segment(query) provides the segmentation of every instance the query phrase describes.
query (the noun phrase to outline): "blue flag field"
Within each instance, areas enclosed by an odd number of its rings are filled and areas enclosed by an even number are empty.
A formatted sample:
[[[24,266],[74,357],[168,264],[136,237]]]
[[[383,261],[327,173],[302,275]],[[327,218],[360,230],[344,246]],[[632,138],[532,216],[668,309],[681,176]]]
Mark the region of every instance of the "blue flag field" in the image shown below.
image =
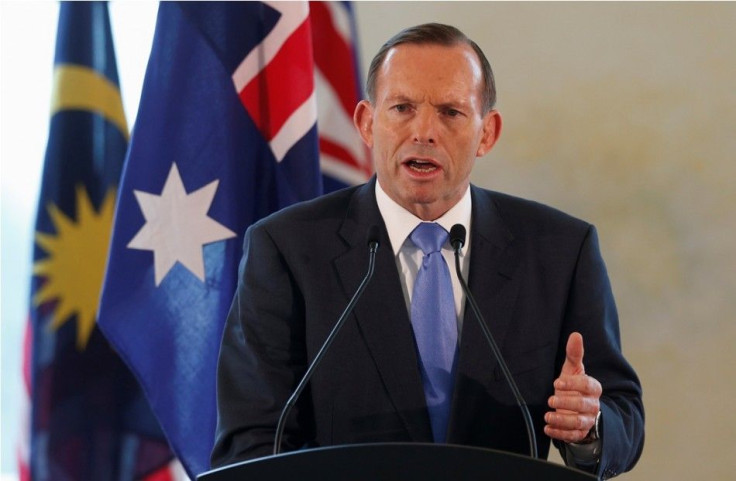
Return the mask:
[[[120,186],[109,260],[101,299],[99,325],[137,376],[175,453],[191,477],[209,469],[209,455],[213,444],[216,421],[215,388],[216,366],[222,330],[237,282],[237,272],[242,250],[242,235],[251,223],[283,207],[323,193],[317,118],[312,31],[308,4],[299,2],[204,2],[161,2],[154,41],[146,73],[140,106]],[[348,86],[357,98],[355,84]]]

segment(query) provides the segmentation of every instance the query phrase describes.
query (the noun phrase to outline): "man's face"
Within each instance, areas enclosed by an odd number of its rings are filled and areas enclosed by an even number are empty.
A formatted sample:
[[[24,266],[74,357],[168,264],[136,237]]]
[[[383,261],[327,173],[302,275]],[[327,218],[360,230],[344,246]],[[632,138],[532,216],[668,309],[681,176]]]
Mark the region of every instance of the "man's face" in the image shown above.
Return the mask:
[[[494,109],[483,116],[481,95],[483,82],[480,63],[474,51],[467,45],[452,46],[401,44],[389,50],[376,78],[375,98],[373,104],[363,100],[356,108],[354,121],[365,143],[371,148],[378,180],[385,192],[397,203],[424,220],[434,220],[442,215],[461,199],[469,184],[469,177],[476,158],[488,153],[498,137],[501,125],[500,115]]]

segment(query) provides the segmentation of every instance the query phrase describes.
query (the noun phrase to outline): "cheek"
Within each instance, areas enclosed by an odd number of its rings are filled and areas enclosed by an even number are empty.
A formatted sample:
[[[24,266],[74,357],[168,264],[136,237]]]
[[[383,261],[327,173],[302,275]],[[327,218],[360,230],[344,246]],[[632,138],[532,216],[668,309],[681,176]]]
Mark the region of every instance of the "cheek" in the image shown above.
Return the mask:
[[[467,136],[464,138],[455,135],[454,140],[456,141],[451,148],[451,155],[453,159],[456,170],[463,173],[472,169],[474,165],[480,146],[479,139],[474,136]]]
[[[391,156],[385,144],[379,136],[374,136],[374,140],[371,152],[373,163],[377,174],[387,174],[390,168],[391,160]]]
[[[474,165],[474,160],[466,158],[455,164],[453,172],[453,179],[456,181],[461,181],[469,178],[472,172]]]
[[[400,137],[397,132],[390,129],[382,129],[374,130],[373,141],[373,149],[375,154],[388,160],[397,151],[401,144]]]

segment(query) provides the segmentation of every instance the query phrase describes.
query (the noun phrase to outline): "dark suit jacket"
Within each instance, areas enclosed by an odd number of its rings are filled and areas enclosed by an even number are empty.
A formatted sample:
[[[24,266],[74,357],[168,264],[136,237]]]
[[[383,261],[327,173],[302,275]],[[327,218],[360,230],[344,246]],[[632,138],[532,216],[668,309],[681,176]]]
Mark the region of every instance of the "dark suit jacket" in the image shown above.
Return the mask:
[[[432,438],[411,327],[390,242],[376,203],[375,179],[365,185],[351,188],[282,210],[250,227],[246,234],[238,288],[225,329],[218,370],[218,425],[212,466],[270,454],[280,411],[364,276],[368,260],[366,233],[373,223],[383,228],[374,277],[290,416],[284,436],[285,450],[311,446],[393,441],[432,442]],[[565,357],[566,340],[572,331],[584,335],[586,372],[602,382],[603,452],[598,470],[604,478],[630,469],[639,457],[643,443],[643,410],[639,379],[621,354],[617,313],[594,227],[548,207],[472,186],[472,244],[469,285],[531,411],[536,430],[540,457],[547,457],[550,441],[542,431],[547,400]],[[529,454],[523,418],[470,309],[465,309],[448,442]]]

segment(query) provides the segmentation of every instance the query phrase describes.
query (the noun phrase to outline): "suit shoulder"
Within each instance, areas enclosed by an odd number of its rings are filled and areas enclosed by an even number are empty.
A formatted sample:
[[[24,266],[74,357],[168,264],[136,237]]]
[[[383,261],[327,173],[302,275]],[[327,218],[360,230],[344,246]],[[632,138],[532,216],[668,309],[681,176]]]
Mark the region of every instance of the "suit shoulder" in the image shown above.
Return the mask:
[[[255,223],[254,226],[265,227],[271,228],[305,221],[313,222],[320,219],[337,217],[342,218],[347,207],[356,190],[364,186],[352,186],[330,193],[322,195],[313,199],[296,203],[269,215]]]
[[[478,196],[484,198],[496,211],[503,220],[513,231],[533,232],[587,232],[592,226],[591,224],[551,206],[535,201],[499,192],[483,189],[476,189]]]

